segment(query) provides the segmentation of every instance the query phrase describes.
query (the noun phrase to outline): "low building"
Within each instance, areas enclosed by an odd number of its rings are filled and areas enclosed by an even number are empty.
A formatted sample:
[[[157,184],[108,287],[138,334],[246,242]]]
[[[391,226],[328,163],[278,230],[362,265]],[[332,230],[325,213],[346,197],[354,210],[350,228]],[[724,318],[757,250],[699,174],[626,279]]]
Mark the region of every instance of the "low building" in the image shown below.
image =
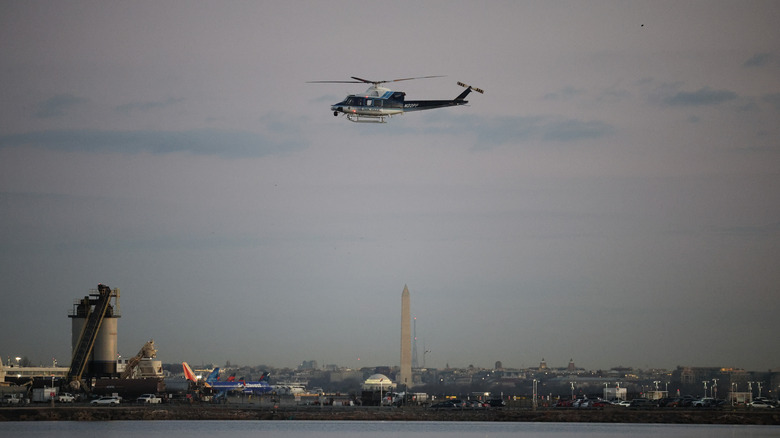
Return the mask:
[[[0,382],[5,382],[7,379],[17,381],[20,379],[47,378],[66,378],[69,370],[68,367],[47,366],[33,367],[9,366],[4,366],[0,362]]]
[[[396,386],[394,382],[389,378],[383,374],[374,374],[364,381],[363,386],[363,391],[383,391],[385,392],[394,390]]]
[[[394,391],[396,386],[386,375],[379,373],[372,375],[364,381],[362,388],[361,403],[365,406],[379,406],[386,403],[385,399],[388,395],[388,393]]]

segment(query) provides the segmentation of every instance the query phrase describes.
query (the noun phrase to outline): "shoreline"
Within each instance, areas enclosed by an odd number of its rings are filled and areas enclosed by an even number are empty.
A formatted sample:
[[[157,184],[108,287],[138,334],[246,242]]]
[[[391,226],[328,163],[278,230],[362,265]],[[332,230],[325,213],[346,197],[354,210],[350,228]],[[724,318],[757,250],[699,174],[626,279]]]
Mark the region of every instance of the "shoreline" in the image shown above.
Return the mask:
[[[609,409],[571,409],[549,408],[535,410],[521,409],[445,410],[438,411],[416,407],[394,408],[338,407],[262,407],[193,405],[161,405],[147,406],[92,407],[88,406],[26,407],[0,407],[0,421],[125,421],[180,420],[196,421],[209,420],[254,420],[277,421],[300,420],[311,421],[452,421],[501,422],[556,422],[698,424],[758,425],[780,425],[780,413],[773,410],[754,410],[646,409],[640,410],[617,408]]]

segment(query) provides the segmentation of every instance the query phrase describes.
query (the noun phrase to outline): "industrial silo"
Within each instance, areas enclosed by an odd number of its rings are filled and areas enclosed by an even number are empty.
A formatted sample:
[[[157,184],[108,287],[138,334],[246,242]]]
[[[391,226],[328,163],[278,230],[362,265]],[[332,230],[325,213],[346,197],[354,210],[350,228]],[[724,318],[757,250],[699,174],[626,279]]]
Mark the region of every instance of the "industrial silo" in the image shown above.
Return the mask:
[[[105,286],[99,285],[107,289],[109,302],[95,339],[92,351],[87,361],[85,375],[93,377],[117,377],[117,323],[120,316],[119,307],[119,289],[110,290]],[[90,290],[90,294],[82,299],[74,301],[72,310],[69,315],[72,321],[72,347],[74,354],[77,349],[89,315],[94,312],[100,301],[101,295],[100,290]]]

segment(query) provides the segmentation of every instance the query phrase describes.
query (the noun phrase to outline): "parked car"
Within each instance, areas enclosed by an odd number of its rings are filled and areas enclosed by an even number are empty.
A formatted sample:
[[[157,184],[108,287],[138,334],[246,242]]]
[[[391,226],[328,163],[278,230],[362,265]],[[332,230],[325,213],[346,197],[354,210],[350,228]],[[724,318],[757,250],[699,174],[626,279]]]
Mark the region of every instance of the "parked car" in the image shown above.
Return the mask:
[[[692,402],[691,406],[694,407],[712,407],[715,403],[715,399],[707,397],[706,397],[699,399]]]
[[[771,404],[767,402],[760,400],[756,400],[749,404],[750,407],[757,408],[773,408],[775,407]]]
[[[629,407],[650,407],[654,406],[654,405],[651,400],[644,398],[637,398],[635,399],[634,399],[630,402]]]
[[[676,406],[675,402],[675,398],[666,397],[658,400],[657,403],[658,407],[672,407]]]
[[[753,399],[754,402],[757,401],[763,402],[774,407],[778,407],[778,400],[773,400],[766,397],[757,397]]]
[[[441,402],[439,402],[431,405],[430,408],[433,409],[453,409],[457,407],[460,407],[460,405],[456,405],[453,401],[449,400]]]
[[[589,399],[582,399],[580,400],[575,400],[572,405],[573,407],[582,408],[589,408],[593,406],[593,401]]]
[[[715,399],[713,403],[713,407],[721,408],[730,404],[728,400],[722,399]]]
[[[504,407],[505,403],[503,399],[491,399],[487,401],[487,403],[490,407],[497,408]]]
[[[678,405],[678,407],[690,407],[694,404],[693,403],[698,399],[690,395],[684,395],[683,397],[679,398]]]
[[[97,399],[91,401],[92,406],[93,405],[105,405],[114,406],[118,405],[122,402],[121,401],[118,397],[114,396],[107,396],[105,397],[101,397]]]
[[[623,407],[629,407],[631,404],[631,402],[626,400],[622,400],[618,402],[615,405]]]
[[[58,395],[57,400],[58,402],[65,403],[72,403],[75,401],[75,397],[72,394],[68,393],[62,393]]]
[[[162,402],[162,399],[153,394],[143,394],[136,399],[137,403],[152,404],[158,404]]]

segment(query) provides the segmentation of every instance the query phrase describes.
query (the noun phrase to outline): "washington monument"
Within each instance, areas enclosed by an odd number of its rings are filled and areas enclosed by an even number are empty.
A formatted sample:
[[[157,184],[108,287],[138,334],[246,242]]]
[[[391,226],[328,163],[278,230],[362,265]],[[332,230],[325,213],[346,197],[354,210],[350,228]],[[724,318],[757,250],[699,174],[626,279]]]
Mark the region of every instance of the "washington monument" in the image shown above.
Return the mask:
[[[410,297],[408,288],[405,284],[402,294],[401,339],[400,375],[397,382],[399,389],[401,385],[408,388],[412,386],[411,348]]]

